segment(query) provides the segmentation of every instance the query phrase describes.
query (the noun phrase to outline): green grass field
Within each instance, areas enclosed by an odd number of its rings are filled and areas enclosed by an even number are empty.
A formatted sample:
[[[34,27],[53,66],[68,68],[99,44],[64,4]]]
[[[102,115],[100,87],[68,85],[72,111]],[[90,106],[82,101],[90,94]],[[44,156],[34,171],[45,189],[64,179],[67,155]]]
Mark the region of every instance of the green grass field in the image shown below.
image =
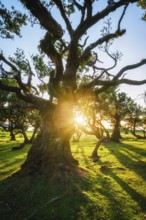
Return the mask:
[[[16,176],[10,176],[18,170],[25,159],[30,146],[27,145],[24,149],[16,151],[11,150],[12,146],[16,146],[24,140],[18,136],[16,142],[10,142],[7,133],[0,133],[0,219],[3,220],[86,220],[139,220],[146,219],[146,140],[136,140],[129,135],[125,136],[121,143],[109,143],[101,146],[99,150],[100,161],[94,164],[90,158],[89,158],[95,145],[96,141],[95,137],[83,136],[79,142],[72,142],[72,151],[75,158],[79,160],[80,171],[79,175],[67,174],[69,175],[61,174],[59,178],[49,179],[48,177],[42,176],[33,179],[29,177],[21,179]]]

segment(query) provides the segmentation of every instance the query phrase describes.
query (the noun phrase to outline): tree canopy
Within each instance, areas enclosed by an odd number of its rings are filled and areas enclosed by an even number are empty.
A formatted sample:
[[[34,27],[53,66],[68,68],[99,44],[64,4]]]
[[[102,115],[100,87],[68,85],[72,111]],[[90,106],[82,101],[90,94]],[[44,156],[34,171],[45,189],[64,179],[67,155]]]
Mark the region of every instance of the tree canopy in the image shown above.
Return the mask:
[[[72,90],[78,93],[83,90],[91,90],[95,88],[95,86],[99,93],[107,87],[124,83],[129,84],[137,85],[145,83],[145,80],[140,82],[128,79],[123,77],[126,71],[140,67],[146,63],[146,59],[139,61],[135,64],[129,65],[122,68],[116,74],[112,74],[112,69],[115,67],[120,56],[119,52],[111,54],[109,50],[109,46],[112,40],[122,36],[125,34],[126,30],[122,28],[122,22],[128,6],[129,8],[131,3],[135,3],[138,1],[112,1],[108,1],[105,8],[98,12],[98,7],[99,1],[90,2],[90,1],[81,2],[73,1],[45,1],[43,2],[36,0],[32,2],[28,1],[21,1],[31,14],[40,24],[46,31],[46,35],[40,42],[39,48],[42,53],[47,55],[49,59],[49,66],[47,67],[43,60],[43,55],[33,56],[33,62],[39,79],[43,79],[42,85],[50,95],[58,99],[61,96],[68,92],[68,90]],[[15,55],[16,58],[9,60],[1,53],[1,61],[10,67],[11,70],[8,75],[3,69],[0,76],[5,77],[14,78],[18,86],[17,87],[9,87],[1,81],[1,89],[14,92],[21,98],[35,104],[42,101],[37,95],[37,88],[34,89],[32,79],[35,75],[30,64],[25,57],[22,51],[18,50]],[[26,19],[26,15],[16,12],[12,6],[12,11],[8,11],[3,5],[1,16],[5,31],[9,31],[9,26],[12,26],[10,32],[18,34],[21,25],[25,24]],[[88,34],[88,30],[102,20],[119,8],[123,10],[117,21],[117,27],[113,32],[111,28],[112,24],[110,20],[103,24],[103,28],[99,37],[92,42],[87,39],[91,37]],[[113,65],[107,68],[100,67],[100,64],[97,49],[99,47],[114,61]],[[79,87],[80,82],[78,78],[85,69],[91,72],[92,79],[87,81],[89,82]],[[78,12],[80,19],[75,29],[72,23],[72,14],[77,14]],[[60,24],[54,15],[60,13],[63,21]],[[25,75],[27,76],[27,83],[24,83],[22,79],[22,70],[25,71]],[[51,82],[45,83],[44,82],[45,77],[49,77]],[[9,23],[8,19],[17,26],[13,28],[12,24],[6,25]],[[144,7],[144,2],[140,1],[141,6]],[[64,25],[66,26],[64,30]]]

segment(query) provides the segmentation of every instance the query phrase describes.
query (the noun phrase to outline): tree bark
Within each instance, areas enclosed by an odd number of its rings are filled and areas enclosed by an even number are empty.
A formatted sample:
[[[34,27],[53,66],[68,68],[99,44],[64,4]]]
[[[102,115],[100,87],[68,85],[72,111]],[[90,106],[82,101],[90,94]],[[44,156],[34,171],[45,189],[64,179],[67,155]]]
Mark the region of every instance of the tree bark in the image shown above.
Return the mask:
[[[107,137],[104,137],[100,138],[95,147],[92,153],[91,157],[93,160],[95,162],[99,161],[98,148],[99,150],[100,145],[106,141],[107,139]]]
[[[16,138],[14,132],[13,134],[13,129],[10,129],[10,140],[12,141],[16,141]]]
[[[67,102],[60,105],[54,110],[49,110],[51,109],[41,111],[42,120],[41,123],[41,127],[40,131],[34,140],[32,145],[28,153],[26,160],[22,166],[20,172],[24,174],[32,174],[49,173],[49,175],[54,174],[58,170],[63,170],[67,167],[73,167],[77,166],[78,162],[73,158],[70,147],[70,139],[74,131],[74,127],[72,121],[72,115],[69,103]]]
[[[111,140],[117,142],[119,142],[120,138],[121,140],[120,127],[120,123],[121,119],[119,115],[117,113],[115,116],[115,122],[113,131],[111,136]]]

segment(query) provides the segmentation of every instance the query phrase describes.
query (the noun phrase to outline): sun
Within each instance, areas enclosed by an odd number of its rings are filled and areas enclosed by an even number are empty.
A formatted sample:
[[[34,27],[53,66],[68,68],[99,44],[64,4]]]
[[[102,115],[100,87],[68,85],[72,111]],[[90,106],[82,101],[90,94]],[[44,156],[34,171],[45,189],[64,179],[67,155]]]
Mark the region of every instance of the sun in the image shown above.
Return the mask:
[[[85,120],[83,116],[81,115],[77,115],[75,118],[75,123],[78,124],[84,125],[85,124]]]

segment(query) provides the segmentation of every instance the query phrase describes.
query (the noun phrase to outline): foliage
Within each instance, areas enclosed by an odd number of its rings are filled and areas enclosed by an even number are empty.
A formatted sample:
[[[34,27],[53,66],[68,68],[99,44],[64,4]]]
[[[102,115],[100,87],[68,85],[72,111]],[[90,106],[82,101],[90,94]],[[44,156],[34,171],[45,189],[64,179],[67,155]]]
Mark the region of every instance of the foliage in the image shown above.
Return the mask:
[[[29,142],[29,140],[26,134],[27,129],[31,126],[34,130],[39,127],[40,120],[39,117],[38,112],[32,108],[32,106],[27,104],[23,101],[18,99],[15,94],[9,94],[6,92],[2,91],[0,95],[0,101],[1,99],[0,105],[0,125],[5,131],[9,131],[11,136],[11,138],[15,139],[15,135],[18,133],[22,133],[22,134],[24,137],[24,142]]]
[[[146,1],[144,0],[139,0],[138,3],[139,6],[143,8],[141,9],[144,9],[145,10],[142,18],[145,22],[146,20]]]
[[[25,25],[26,25],[26,21],[27,17],[26,15],[17,10],[12,6],[10,10],[8,10],[0,1],[0,36],[3,38],[7,38],[14,39],[14,34],[20,36],[21,36],[21,32],[20,31],[22,26]]]

